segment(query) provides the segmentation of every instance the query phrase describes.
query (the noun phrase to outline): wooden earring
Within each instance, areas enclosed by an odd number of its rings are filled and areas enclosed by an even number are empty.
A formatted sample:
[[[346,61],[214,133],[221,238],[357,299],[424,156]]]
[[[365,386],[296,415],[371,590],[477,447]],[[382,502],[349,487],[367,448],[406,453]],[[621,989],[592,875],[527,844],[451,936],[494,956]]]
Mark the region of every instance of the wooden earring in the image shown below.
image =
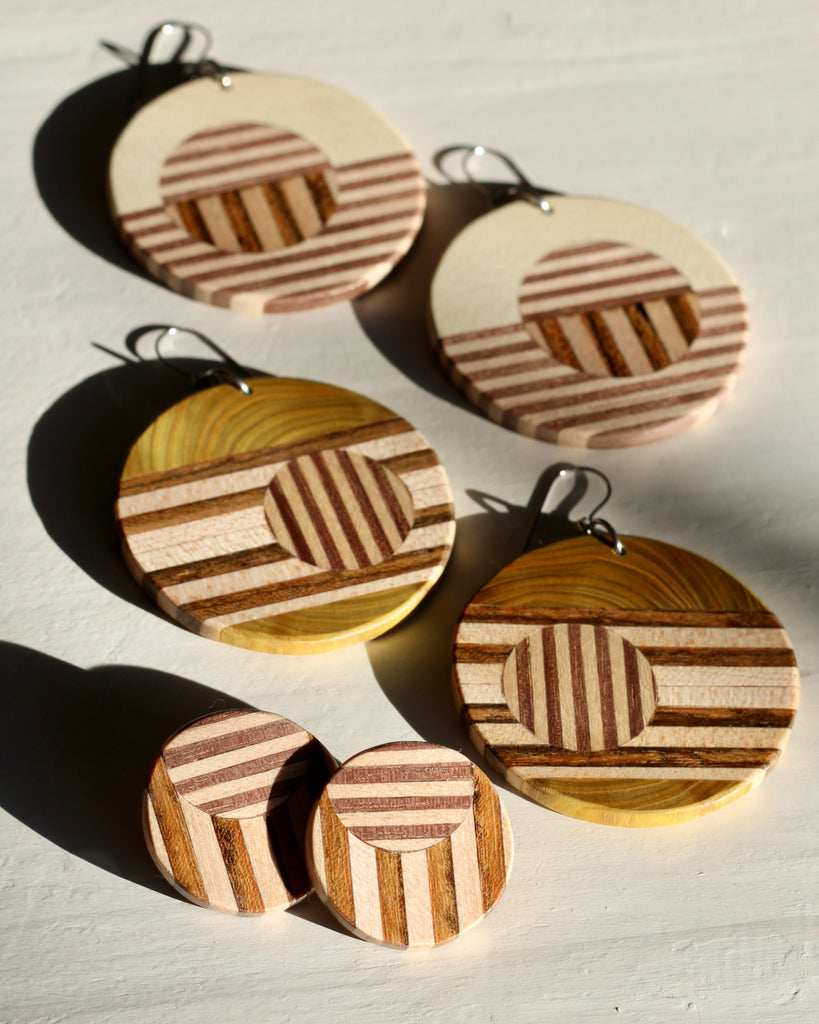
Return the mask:
[[[362,938],[400,948],[429,947],[451,940],[481,920],[501,897],[511,870],[513,851],[511,825],[493,784],[466,757],[456,751],[429,743],[407,742],[379,746],[352,757],[332,776],[313,810],[307,831],[306,854],[308,869],[317,894],[344,926]]]
[[[277,313],[314,307],[354,298],[375,287],[407,252],[419,230],[425,207],[425,185],[419,166],[406,140],[385,118],[359,100],[335,88],[299,77],[233,72],[204,57],[191,67],[192,80],[167,92],[138,110],[114,145],[109,168],[109,197],[112,216],[128,249],[145,269],[168,286],[194,299],[246,313]],[[143,64],[158,33],[182,29],[188,34],[198,26],[170,23],[149,33]]]
[[[655,441],[681,432],[706,419],[733,388],[746,343],[747,308],[735,278],[716,253],[700,237],[657,213],[614,200],[554,195],[532,185],[513,162],[494,149],[467,148],[462,166],[470,182],[469,160],[487,153],[499,158],[518,180],[515,184],[485,192],[504,204],[473,222],[454,239],[442,257],[431,286],[430,309],[434,342],[441,362],[457,387],[489,418],[520,433],[554,443],[586,448],[617,448]]]
[[[439,578],[450,556],[455,531],[453,497],[446,472],[426,439],[406,421],[375,401],[354,392],[312,381],[267,377],[243,378],[241,368],[226,362],[205,375],[230,381],[190,395],[158,417],[133,445],[122,470],[116,512],[124,556],[134,577],[168,615],[187,628],[209,638],[260,651],[280,653],[319,653],[376,637],[406,617]],[[161,339],[179,330],[167,327],[156,339],[157,356]],[[224,356],[203,334],[189,332]]]
[[[799,698],[799,675],[789,638],[772,612],[739,580],[700,556],[656,540],[618,536],[609,523],[596,516],[604,501],[579,526],[585,535],[526,552],[492,578],[471,600],[456,629],[453,676],[455,698],[474,744],[510,784],[546,807],[593,822],[637,827],[669,824],[699,817],[749,792],[773,768],[788,740]],[[588,467],[573,471],[604,476]]]
[[[305,865],[303,839],[310,810],[337,764],[316,739],[299,726],[279,715],[249,709],[222,712],[199,719],[175,734],[165,744],[151,772],[144,801],[144,824],[147,847],[162,875],[193,903],[234,914],[257,914],[289,907],[312,892]]]

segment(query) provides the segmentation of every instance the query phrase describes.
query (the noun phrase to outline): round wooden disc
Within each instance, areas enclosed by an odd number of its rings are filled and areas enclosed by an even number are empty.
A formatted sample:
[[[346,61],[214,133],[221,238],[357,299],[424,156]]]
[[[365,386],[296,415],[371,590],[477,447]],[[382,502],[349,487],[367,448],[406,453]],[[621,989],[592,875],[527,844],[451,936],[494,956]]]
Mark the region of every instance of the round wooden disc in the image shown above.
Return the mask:
[[[255,914],[289,907],[313,891],[304,864],[303,837],[310,810],[337,763],[308,731],[279,715],[253,710],[233,710],[204,717],[179,731],[164,746],[151,772],[145,799],[145,832],[148,849],[164,877],[193,903],[236,914]]]
[[[407,252],[421,226],[425,204],[425,184],[418,164],[405,139],[382,116],[356,98],[326,85],[295,77],[231,73],[231,87],[225,90],[215,78],[200,78],[170,91],[142,108],[128,124],[113,148],[109,170],[109,195],[112,212],[124,240],[136,259],[154,276],[172,288],[198,300],[248,313],[285,312],[351,299],[373,288]]]
[[[474,743],[508,782],[544,806],[593,822],[632,826],[664,825],[699,817],[750,791],[775,764],[788,739],[799,696],[799,676],[790,642],[776,617],[739,581],[706,559],[667,544],[638,537],[623,538],[627,553],[621,557],[598,539],[583,536],[529,552],[502,570],[471,600],[456,630],[453,689]]]
[[[654,441],[683,431],[706,419],[733,387],[746,342],[747,309],[735,279],[713,250],[697,236],[657,213],[611,200],[554,196],[551,215],[521,200],[482,216],[457,236],[444,254],[431,285],[431,319],[439,357],[456,385],[491,419],[518,432],[555,443],[587,448],[623,447]]]
[[[363,938],[400,948],[433,946],[448,941],[480,921],[501,897],[510,873],[513,849],[511,827],[505,810],[491,781],[462,754],[444,747],[417,741],[382,745],[350,758],[332,777],[314,809],[307,829],[306,856],[311,879],[318,895],[345,926]]]
[[[440,576],[451,552],[455,527],[451,490],[446,473],[424,436],[390,410],[359,394],[316,382],[274,378],[252,378],[249,397],[227,384],[191,395],[155,420],[131,449],[122,474],[116,511],[126,560],[135,577],[173,619],[206,637],[262,651],[282,653],[311,653],[331,650],[379,635],[409,614]]]

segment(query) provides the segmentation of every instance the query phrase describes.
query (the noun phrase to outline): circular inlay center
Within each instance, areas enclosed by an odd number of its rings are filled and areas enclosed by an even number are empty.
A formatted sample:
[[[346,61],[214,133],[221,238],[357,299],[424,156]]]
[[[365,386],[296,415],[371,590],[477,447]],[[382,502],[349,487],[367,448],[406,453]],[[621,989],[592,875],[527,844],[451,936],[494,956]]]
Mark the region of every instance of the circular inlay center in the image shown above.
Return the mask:
[[[301,560],[325,569],[354,570],[376,565],[396,553],[409,533],[414,519],[413,501],[408,488],[396,474],[379,462],[343,449],[330,449],[292,459],[276,472],[264,496],[264,510],[277,542]]]
[[[396,743],[376,748],[351,759],[331,779],[327,791],[331,806],[345,829],[367,844],[388,850],[406,852],[425,849],[439,843],[455,831],[471,810],[475,788],[473,766],[465,756],[453,750],[428,744]]]
[[[604,241],[549,252],[526,274],[517,296],[522,319],[533,339],[557,360],[586,374],[599,377],[643,377],[674,363],[685,355],[699,331],[699,305],[689,283],[666,259],[648,251],[620,243]]]
[[[228,252],[276,252],[318,234],[334,210],[336,189],[334,176],[326,157],[314,145],[294,133],[263,124],[245,123],[222,126],[193,134],[171,153],[162,166],[159,187],[162,200],[171,218],[196,239]]]
[[[282,717],[266,713],[237,711],[236,713],[216,716],[186,729],[166,745],[162,754],[171,784],[180,797],[213,817],[239,819],[265,815],[292,795],[308,774],[327,771],[320,746],[304,729]]]
[[[518,643],[503,665],[503,690],[507,704],[517,720],[545,743],[565,750],[584,751],[604,750],[621,746],[642,732],[654,714],[657,701],[655,680],[648,660],[629,642],[612,629],[592,625],[561,623],[543,628]]]

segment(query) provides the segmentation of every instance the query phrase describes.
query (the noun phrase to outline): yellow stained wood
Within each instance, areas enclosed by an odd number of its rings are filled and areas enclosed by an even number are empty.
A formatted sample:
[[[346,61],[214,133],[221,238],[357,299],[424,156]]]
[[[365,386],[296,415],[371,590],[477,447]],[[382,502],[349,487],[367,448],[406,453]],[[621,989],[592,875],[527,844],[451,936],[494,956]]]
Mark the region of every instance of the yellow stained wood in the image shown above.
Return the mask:
[[[437,581],[448,559],[454,535],[452,496],[446,473],[426,441],[412,426],[378,403],[356,393],[310,381],[254,377],[249,397],[228,384],[195,394],[157,418],[133,446],[122,473],[117,511],[125,558],[133,574],[167,614],[190,629],[211,638],[257,650],[280,653],[320,653],[379,635],[405,617]],[[284,512],[296,523],[285,538],[276,535],[264,501],[278,472],[286,476],[292,500]],[[341,539],[361,555],[353,569],[327,569],[333,562],[292,541],[303,534],[330,552]]]
[[[498,903],[511,871],[513,852],[511,825],[498,795],[489,779],[458,751],[422,742],[385,744],[352,757],[331,777],[314,809],[307,829],[306,860],[316,893],[346,928],[364,939],[399,948],[427,947],[447,942],[479,922]]]
[[[425,180],[407,142],[385,118],[354,97],[333,88],[297,77],[232,73],[229,90],[207,76],[175,88],[143,107],[127,125],[114,147],[109,168],[109,198],[112,215],[129,250],[152,275],[170,287],[201,301],[247,313],[287,312],[350,299],[373,288],[407,252],[419,230],[425,206]]]
[[[474,743],[509,783],[545,806],[588,821],[636,827],[669,824],[699,817],[747,793],[770,771],[787,743],[799,698],[799,676],[790,642],[779,621],[742,582],[704,558],[662,542],[636,537],[623,538],[627,554],[620,556],[596,538],[581,537],[529,552],[502,570],[472,599],[456,631],[452,688]],[[651,665],[653,692],[647,690],[639,665]]]
[[[578,448],[623,447],[655,441],[686,430],[708,417],[734,386],[746,342],[747,310],[736,280],[717,254],[702,239],[657,213],[610,200],[555,195],[550,215],[523,201],[508,204],[478,219],[461,232],[444,253],[430,288],[430,311],[433,337],[441,362],[458,388],[491,420],[529,436]]]

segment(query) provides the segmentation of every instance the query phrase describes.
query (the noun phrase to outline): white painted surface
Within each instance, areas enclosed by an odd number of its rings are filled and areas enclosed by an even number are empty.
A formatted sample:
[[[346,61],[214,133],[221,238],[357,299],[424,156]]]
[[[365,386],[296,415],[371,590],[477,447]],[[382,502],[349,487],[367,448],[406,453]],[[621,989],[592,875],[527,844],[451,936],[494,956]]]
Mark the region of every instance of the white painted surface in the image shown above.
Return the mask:
[[[210,0],[173,9],[155,0],[125,7],[84,0],[32,0],[3,13],[1,113],[6,139],[0,164],[5,312],[1,420],[4,711],[0,715],[0,886],[2,893],[0,1019],[11,1022],[410,1021],[808,1023],[817,1020],[817,699],[819,360],[815,336],[815,265],[819,219],[817,7],[811,0],[658,3],[647,0],[468,4],[463,0],[228,5]],[[251,319],[189,302],[136,274],[103,219],[100,186],[76,153],[107,122],[112,85],[98,87],[68,136],[54,108],[121,66],[96,44],[100,36],[132,47],[168,13],[207,23],[217,39],[216,55],[245,67],[308,75],[351,91],[386,113],[411,140],[434,180],[430,154],[445,145],[473,139],[510,151],[535,178],[560,189],[647,205],[698,231],[728,262],[745,288],[753,318],[748,358],[735,397],[696,432],[641,449],[588,456],[616,485],[609,516],[619,527],[689,547],[735,572],[778,613],[792,637],[803,674],[803,705],[784,761],[756,792],[716,815],[668,830],[611,831],[552,814],[509,791],[504,796],[516,835],[516,864],[507,894],[484,924],[448,947],[414,956],[370,946],[340,932],[317,903],[264,921],[221,917],[176,899],[141,851],[139,784],[159,743],[187,718],[238,699],[303,722],[341,759],[373,744],[419,736],[472,751],[455,715],[448,690],[448,637],[458,612],[476,587],[517,551],[527,497],[542,467],[575,455],[503,431],[465,408],[436,368],[424,334],[424,296],[435,255],[455,228],[483,206],[458,191],[434,189],[427,228],[403,268],[373,295],[357,304],[273,319]],[[90,342],[121,350],[128,330],[170,320],[206,331],[248,365],[365,390],[419,425],[450,470],[460,520],[454,560],[438,592],[402,627],[375,643],[315,658],[276,658],[209,643],[154,614],[122,569],[107,508],[126,441],[164,400]],[[517,513],[489,515],[468,492],[478,490],[518,507]]]

